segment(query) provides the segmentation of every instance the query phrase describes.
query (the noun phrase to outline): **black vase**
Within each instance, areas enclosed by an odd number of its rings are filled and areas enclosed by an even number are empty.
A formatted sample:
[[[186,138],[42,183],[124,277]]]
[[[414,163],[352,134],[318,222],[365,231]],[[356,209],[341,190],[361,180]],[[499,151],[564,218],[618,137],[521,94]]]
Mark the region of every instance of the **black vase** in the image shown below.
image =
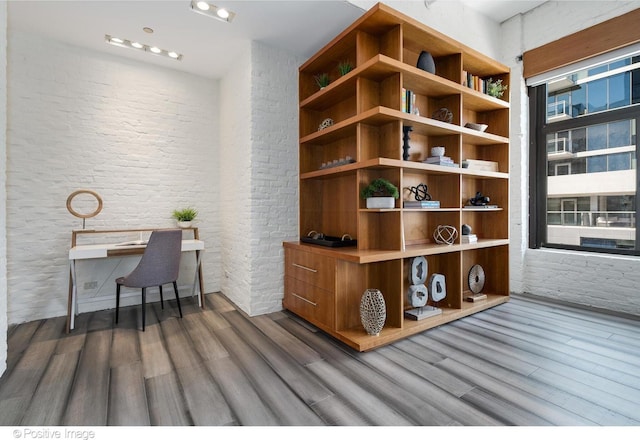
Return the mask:
[[[419,68],[430,73],[435,74],[436,71],[435,64],[433,57],[428,51],[423,50],[420,54],[418,59],[417,66]]]

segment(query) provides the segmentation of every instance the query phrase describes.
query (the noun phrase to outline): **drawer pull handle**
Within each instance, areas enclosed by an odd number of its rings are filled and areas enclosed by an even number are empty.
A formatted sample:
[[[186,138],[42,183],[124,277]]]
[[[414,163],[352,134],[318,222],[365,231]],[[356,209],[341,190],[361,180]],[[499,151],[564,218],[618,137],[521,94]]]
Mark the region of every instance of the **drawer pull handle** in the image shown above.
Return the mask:
[[[305,266],[294,263],[292,263],[292,265],[298,268],[315,273],[319,272],[315,269],[310,268]]]
[[[297,298],[310,304],[315,307],[316,305],[317,307],[317,303],[315,303],[297,294],[292,292],[292,295]]]

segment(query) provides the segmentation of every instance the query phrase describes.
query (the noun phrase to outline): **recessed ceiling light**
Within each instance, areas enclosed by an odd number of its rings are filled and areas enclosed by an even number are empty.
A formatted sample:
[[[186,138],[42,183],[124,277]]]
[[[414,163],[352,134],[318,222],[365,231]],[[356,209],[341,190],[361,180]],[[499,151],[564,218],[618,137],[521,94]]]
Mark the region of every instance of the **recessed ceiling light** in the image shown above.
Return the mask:
[[[148,27],[144,27],[143,30],[145,33],[149,33],[150,34],[154,32],[154,30],[152,28]]]
[[[230,22],[235,18],[235,13],[228,10],[228,9],[220,7],[208,2],[200,0],[192,0],[190,6],[192,11],[204,15],[226,22]]]
[[[128,48],[146,52],[156,54],[154,55],[164,56],[173,59],[178,60],[182,60],[183,56],[175,51],[169,51],[159,48],[155,46],[151,46],[138,42],[133,42],[130,40],[113,37],[109,35],[105,35],[105,42],[115,46]]]
[[[206,11],[210,9],[210,7],[208,3],[204,1],[198,1],[196,5],[198,9],[203,10],[201,11]]]

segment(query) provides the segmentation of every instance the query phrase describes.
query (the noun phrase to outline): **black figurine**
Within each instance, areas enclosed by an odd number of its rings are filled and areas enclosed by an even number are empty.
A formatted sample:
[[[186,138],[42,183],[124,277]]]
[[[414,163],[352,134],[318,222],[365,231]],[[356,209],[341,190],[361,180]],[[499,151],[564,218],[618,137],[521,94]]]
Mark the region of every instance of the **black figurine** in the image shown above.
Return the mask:
[[[469,201],[471,205],[476,206],[485,206],[490,202],[490,198],[486,196],[483,196],[481,192],[477,192],[474,198],[471,198]]]

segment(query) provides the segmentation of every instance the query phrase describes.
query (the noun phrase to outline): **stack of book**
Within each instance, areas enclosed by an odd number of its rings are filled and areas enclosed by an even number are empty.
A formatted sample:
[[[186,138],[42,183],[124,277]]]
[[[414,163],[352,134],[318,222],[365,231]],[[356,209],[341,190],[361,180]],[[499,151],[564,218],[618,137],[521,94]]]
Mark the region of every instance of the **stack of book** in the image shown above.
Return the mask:
[[[476,234],[468,234],[466,235],[461,235],[461,242],[462,244],[477,243],[478,239]]]
[[[475,90],[483,93],[487,93],[486,85],[486,81],[482,78],[478,76],[472,74],[466,71],[463,71],[463,85]]]
[[[490,171],[495,172],[499,171],[498,167],[498,163],[493,161],[488,161],[473,159],[467,159],[462,162],[463,167],[471,170]]]
[[[404,208],[412,208],[427,209],[432,208],[430,209],[440,208],[440,201],[435,201],[431,200],[427,201],[423,201],[404,201]]]
[[[401,111],[405,113],[414,114],[418,113],[416,105],[416,95],[410,90],[403,88],[402,91],[402,98]]]
[[[454,167],[458,167],[458,164],[453,161],[450,157],[444,156],[431,156],[424,160],[423,163],[438,165]]]

